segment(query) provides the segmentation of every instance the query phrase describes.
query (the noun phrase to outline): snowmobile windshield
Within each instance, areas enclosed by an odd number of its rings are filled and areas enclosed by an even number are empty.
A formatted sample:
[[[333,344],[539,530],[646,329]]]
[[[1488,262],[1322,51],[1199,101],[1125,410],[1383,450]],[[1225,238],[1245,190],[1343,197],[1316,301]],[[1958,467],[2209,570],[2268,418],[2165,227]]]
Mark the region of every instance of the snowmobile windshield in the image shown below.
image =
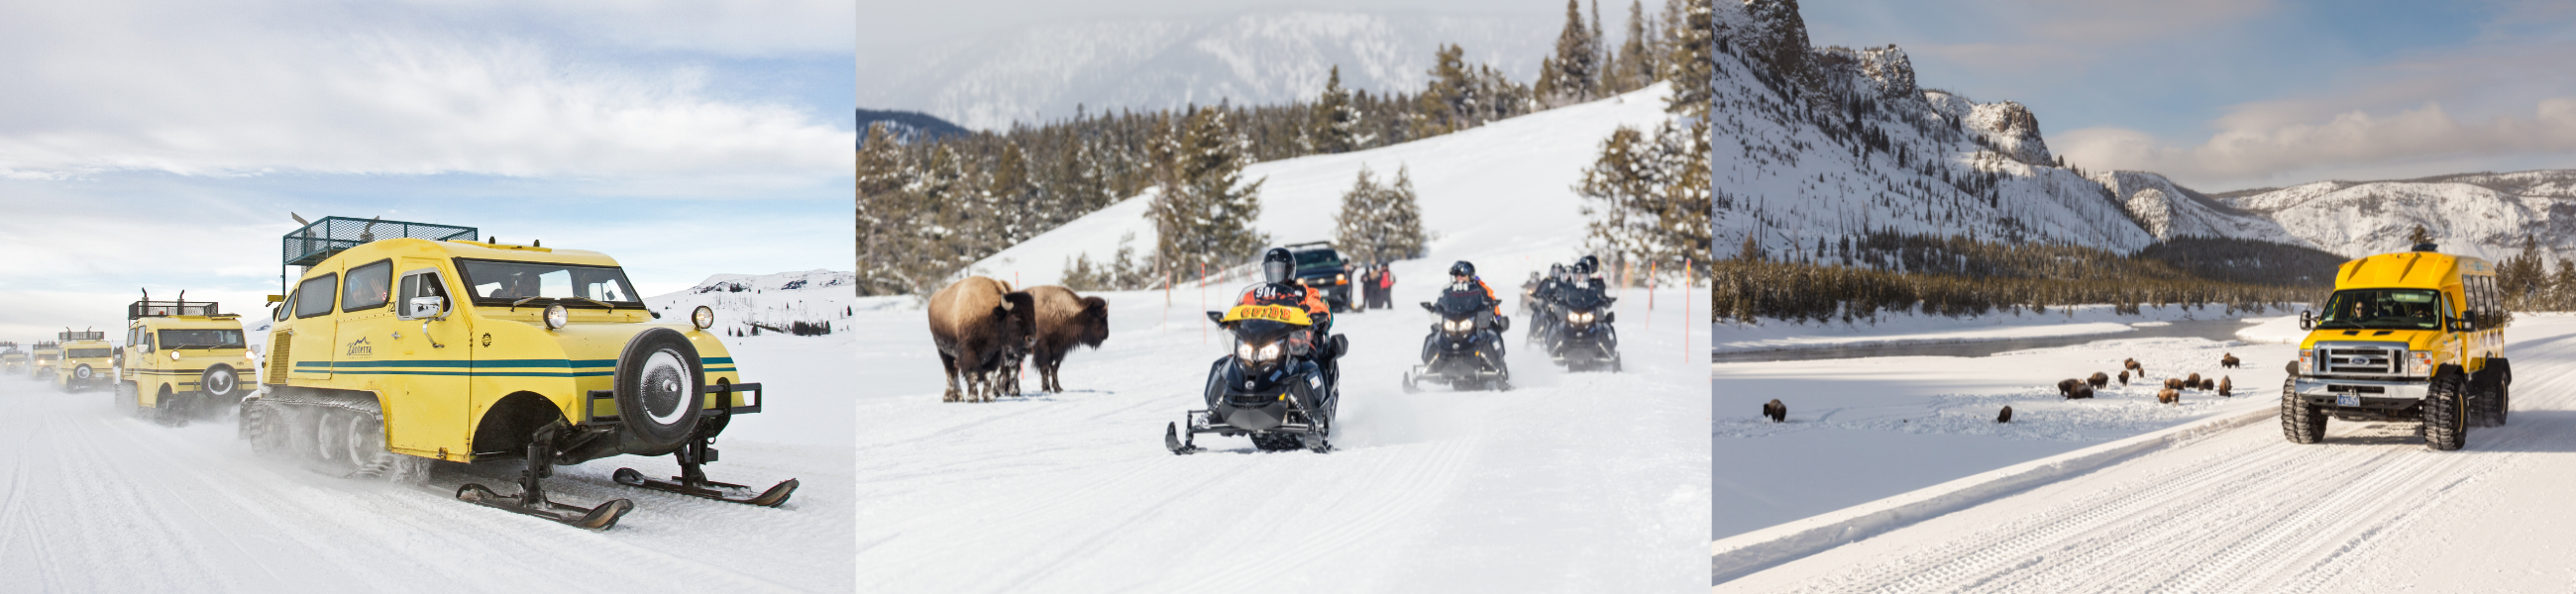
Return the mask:
[[[1486,297],[1480,293],[1466,292],[1451,292],[1443,294],[1436,305],[1445,319],[1454,320],[1466,319],[1485,309],[1488,305]]]
[[[643,305],[620,268],[549,263],[472,260],[459,258],[457,263],[476,304],[511,306],[534,304],[538,306],[560,304],[570,308],[639,308]]]
[[[231,329],[170,329],[158,331],[158,343],[162,349],[212,349],[245,348],[242,331]]]
[[[2348,329],[2430,330],[2440,328],[2443,314],[2448,308],[2438,292],[2427,289],[2355,289],[2334,292],[2314,327],[2319,330]]]
[[[1588,311],[1598,309],[1607,305],[1607,299],[1600,291],[1585,289],[1567,291],[1563,294],[1562,300],[1566,308],[1579,311]]]

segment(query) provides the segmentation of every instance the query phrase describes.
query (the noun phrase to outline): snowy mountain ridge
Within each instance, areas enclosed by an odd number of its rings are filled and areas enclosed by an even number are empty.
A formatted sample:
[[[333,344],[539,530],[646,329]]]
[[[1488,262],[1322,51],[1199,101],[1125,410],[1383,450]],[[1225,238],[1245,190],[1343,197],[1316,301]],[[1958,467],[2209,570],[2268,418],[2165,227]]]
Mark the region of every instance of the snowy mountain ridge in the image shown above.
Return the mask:
[[[2526,236],[2554,260],[2576,254],[2576,170],[2546,170],[2508,173],[2469,173],[2408,180],[2358,182],[2324,181],[2283,188],[2223,194],[2213,200],[2276,221],[2287,235],[2326,251],[2354,257],[2407,249],[2406,237],[2419,224],[2436,238],[2443,251],[2496,259],[2520,254]]]
[[[823,328],[833,332],[846,331],[856,302],[855,273],[818,269],[760,275],[716,274],[687,289],[645,298],[646,306],[666,321],[683,321],[699,305],[711,306],[717,313],[715,330],[729,334],[753,334],[755,327],[765,332],[790,332],[802,324],[806,329]]]
[[[1427,65],[1440,43],[1460,44],[1469,65],[1491,65],[1518,81],[1534,80],[1540,58],[1550,54],[1562,17],[1540,12],[1523,15],[1430,15],[1311,11],[1256,11],[1223,15],[1038,24],[963,38],[925,47],[863,48],[859,55],[860,105],[926,112],[974,130],[998,130],[1017,122],[1069,118],[1080,105],[1092,112],[1170,108],[1191,104],[1279,104],[1312,98],[1323,90],[1328,72],[1338,64],[1344,87],[1372,92],[1417,91],[1428,81]]]

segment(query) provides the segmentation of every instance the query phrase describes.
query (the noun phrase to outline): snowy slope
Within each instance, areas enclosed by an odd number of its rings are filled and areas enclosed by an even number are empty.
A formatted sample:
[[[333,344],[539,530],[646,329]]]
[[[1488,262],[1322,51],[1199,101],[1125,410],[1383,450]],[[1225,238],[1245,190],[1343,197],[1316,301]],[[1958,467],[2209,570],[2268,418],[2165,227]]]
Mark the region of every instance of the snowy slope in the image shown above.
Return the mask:
[[[2288,234],[2324,250],[2353,257],[2407,249],[2406,236],[2419,224],[2438,237],[2444,252],[2469,254],[2494,259],[2519,254],[2525,236],[2535,238],[2544,250],[2558,257],[2576,254],[2576,169],[2494,174],[2469,174],[2400,181],[2351,182],[2327,181],[2271,190],[2233,193],[2218,199],[2236,208],[2264,215],[2278,222]]]
[[[2463,452],[2425,451],[2411,424],[2330,422],[2325,444],[2286,443],[2276,422],[2268,419],[2134,456],[2094,471],[1982,500],[1974,505],[1721,584],[1718,592],[2101,592],[2162,591],[2208,592],[2563,591],[2571,577],[2564,560],[2576,541],[2576,516],[2565,511],[2563,494],[2573,487],[2565,453],[2576,449],[2576,403],[2565,367],[2576,359],[2576,317],[2534,315],[2522,318],[2507,332],[2519,373],[2508,427],[2472,430]]]
[[[2186,236],[2253,239],[2295,244],[2289,232],[2273,220],[2229,206],[2190,189],[2180,187],[2161,175],[2149,172],[2115,171],[2093,174],[2091,179],[2109,189],[2116,198],[2149,233],[2160,240]]]
[[[715,330],[730,336],[751,334],[756,326],[772,333],[799,323],[829,327],[834,332],[846,331],[855,297],[853,273],[819,270],[761,275],[717,274],[687,289],[644,299],[647,305],[664,320],[684,320],[699,305],[711,306],[717,313]]]
[[[1437,273],[1453,260],[1475,257],[1486,279],[1522,279],[1526,271],[1573,259],[1584,242],[1582,200],[1571,189],[1599,153],[1601,144],[1619,125],[1648,129],[1670,117],[1662,110],[1669,85],[1659,84],[1621,96],[1517,117],[1462,132],[1370,150],[1257,163],[1244,168],[1244,181],[1263,180],[1261,214],[1255,226],[1277,244],[1333,239],[1333,214],[1363,165],[1384,181],[1400,167],[1409,167],[1426,229],[1433,234],[1425,260],[1439,263],[1425,272]],[[1131,233],[1138,253],[1150,252],[1158,234],[1144,215],[1151,193],[1114,204],[970,265],[972,272],[1028,286],[1055,284],[1069,261],[1084,254],[1096,261],[1115,254],[1121,237]]]
[[[1228,14],[1155,18],[1118,18],[1026,25],[919,47],[864,47],[858,55],[859,105],[923,111],[975,130],[1072,117],[1078,104],[1094,112],[1171,108],[1192,104],[1277,104],[1313,98],[1323,90],[1329,69],[1338,64],[1344,87],[1379,92],[1421,89],[1428,79],[1424,66],[1443,42],[1462,45],[1468,65],[1491,65],[1519,81],[1534,80],[1540,58],[1550,54],[1562,17],[1544,11],[1503,15],[1467,15],[1262,10]]]

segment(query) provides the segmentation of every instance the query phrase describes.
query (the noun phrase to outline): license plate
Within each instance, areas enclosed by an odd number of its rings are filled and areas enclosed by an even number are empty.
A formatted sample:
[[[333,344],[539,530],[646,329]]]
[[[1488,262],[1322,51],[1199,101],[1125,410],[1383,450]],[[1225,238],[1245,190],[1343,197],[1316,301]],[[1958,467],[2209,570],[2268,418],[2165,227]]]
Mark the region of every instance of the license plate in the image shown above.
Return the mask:
[[[2338,406],[2352,407],[2359,406],[2359,400],[2357,394],[2345,393],[2347,394],[2336,394],[2334,403]]]

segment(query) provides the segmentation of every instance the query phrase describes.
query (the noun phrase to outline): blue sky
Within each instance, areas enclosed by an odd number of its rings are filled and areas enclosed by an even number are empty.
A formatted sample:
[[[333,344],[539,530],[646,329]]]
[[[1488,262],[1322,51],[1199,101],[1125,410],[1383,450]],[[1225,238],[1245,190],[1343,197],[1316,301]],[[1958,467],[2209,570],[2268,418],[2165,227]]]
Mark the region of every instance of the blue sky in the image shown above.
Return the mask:
[[[1947,89],[1981,101],[2015,100],[2033,108],[2053,149],[2088,167],[2160,171],[2199,189],[2217,191],[2331,179],[2388,179],[2467,171],[2576,167],[2576,60],[2576,3],[2506,0],[2460,2],[2228,0],[2030,2],[2026,0],[1855,0],[1801,3],[1814,44],[1862,47],[1894,44],[1908,51],[1923,86]]]
[[[854,6],[844,1],[790,0],[721,3],[581,0],[370,2],[263,0],[222,4],[109,0],[83,3],[16,3],[0,13],[0,147],[0,333],[0,338],[24,341],[49,328],[120,325],[122,307],[141,289],[222,300],[228,309],[253,314],[278,283],[277,238],[295,228],[288,212],[472,225],[509,243],[542,238],[548,246],[600,250],[620,259],[644,293],[668,292],[715,274],[849,268],[853,75]]]

